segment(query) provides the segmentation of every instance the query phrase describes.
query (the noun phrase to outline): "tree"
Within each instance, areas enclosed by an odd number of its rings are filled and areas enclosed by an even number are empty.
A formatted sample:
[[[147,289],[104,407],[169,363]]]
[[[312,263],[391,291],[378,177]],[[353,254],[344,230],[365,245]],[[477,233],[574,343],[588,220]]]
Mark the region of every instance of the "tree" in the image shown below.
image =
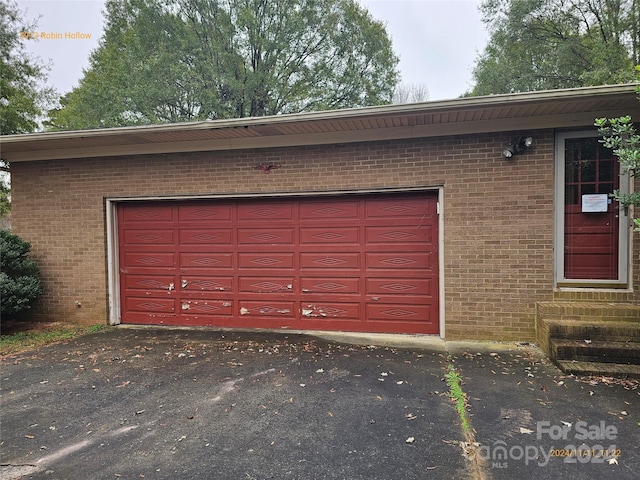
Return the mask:
[[[25,51],[24,42],[31,38],[27,33],[36,31],[35,23],[22,20],[21,14],[15,3],[0,0],[0,134],[4,135],[11,134],[33,132],[38,126],[38,121],[53,96],[53,90],[44,86],[47,69],[39,60],[31,57]]]
[[[39,60],[28,55],[25,50],[24,41],[35,39],[28,32],[36,32],[36,24],[22,19],[16,3],[0,0],[0,135],[34,132],[39,127],[38,123],[47,107],[53,99],[54,90],[45,86],[47,67]],[[0,159],[0,217],[6,216],[10,209],[10,188],[9,165]]]
[[[483,15],[483,21],[490,32],[490,39],[484,51],[478,58],[473,72],[475,85],[470,94],[481,95],[565,88],[626,82],[633,80],[633,66],[640,62],[640,0],[485,0],[480,7]]]
[[[423,84],[401,84],[397,86],[393,96],[393,104],[418,103],[427,101],[429,97],[429,91],[427,86]]]
[[[42,293],[39,268],[33,259],[28,256],[31,248],[30,244],[19,237],[5,230],[0,230],[0,297],[2,301],[0,305],[0,315],[3,319],[12,318],[18,314],[30,308],[32,304]]]
[[[10,187],[9,168],[8,163],[0,159],[0,218],[4,217],[9,213],[10,209]]]
[[[397,66],[398,60],[384,26],[353,0],[108,0],[106,4],[106,28],[99,46],[92,54],[89,67],[77,87],[61,99],[61,107],[51,113],[51,127],[55,129],[76,129],[269,115],[390,103],[398,77]]]
[[[600,140],[605,147],[613,149],[614,154],[618,157],[623,174],[628,174],[633,177],[640,172],[640,136],[637,132],[630,116],[625,116],[611,119],[603,118],[596,119],[595,124],[603,138]],[[611,196],[625,207],[634,206],[640,208],[640,192],[626,193],[616,190]],[[635,230],[640,233],[640,218],[636,218],[634,222],[636,226]],[[640,81],[640,66],[636,66],[637,73]],[[640,87],[637,87],[636,91],[640,97]]]

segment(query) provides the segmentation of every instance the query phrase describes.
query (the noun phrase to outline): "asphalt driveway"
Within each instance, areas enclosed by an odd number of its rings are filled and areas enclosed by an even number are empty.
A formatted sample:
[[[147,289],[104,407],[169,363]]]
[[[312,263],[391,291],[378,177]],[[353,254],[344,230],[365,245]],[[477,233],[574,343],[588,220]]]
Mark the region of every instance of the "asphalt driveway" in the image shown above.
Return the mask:
[[[189,330],[111,328],[78,339],[1,359],[1,402],[0,475],[2,479],[386,479],[543,478],[640,478],[639,392],[636,383],[566,378],[541,358],[537,349],[512,346],[491,351],[472,345],[451,345],[448,352],[439,347],[360,345],[289,333],[229,332]],[[476,445],[468,443],[443,377],[450,361],[463,378]],[[583,452],[573,458],[559,451],[577,442],[576,433],[592,431],[587,443],[594,454],[586,462]],[[556,440],[564,421],[573,425]],[[600,461],[595,454],[600,445],[607,451]]]

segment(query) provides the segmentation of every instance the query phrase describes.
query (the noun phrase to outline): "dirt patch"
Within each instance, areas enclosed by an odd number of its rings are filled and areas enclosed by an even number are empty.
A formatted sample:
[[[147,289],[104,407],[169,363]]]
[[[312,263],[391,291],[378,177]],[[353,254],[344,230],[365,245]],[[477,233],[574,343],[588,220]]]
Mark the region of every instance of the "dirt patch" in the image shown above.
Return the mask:
[[[57,330],[68,328],[70,329],[78,326],[78,325],[61,322],[35,322],[10,320],[2,322],[0,334],[3,335],[11,335],[17,333],[46,333]]]

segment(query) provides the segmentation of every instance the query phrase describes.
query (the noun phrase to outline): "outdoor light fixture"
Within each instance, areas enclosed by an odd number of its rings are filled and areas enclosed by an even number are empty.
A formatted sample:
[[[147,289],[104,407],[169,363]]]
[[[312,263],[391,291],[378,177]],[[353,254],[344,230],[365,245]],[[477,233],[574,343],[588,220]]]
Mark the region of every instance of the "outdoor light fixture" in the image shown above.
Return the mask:
[[[504,157],[509,158],[513,157],[516,154],[523,152],[533,144],[533,140],[531,136],[524,137],[523,135],[517,142],[503,150]]]

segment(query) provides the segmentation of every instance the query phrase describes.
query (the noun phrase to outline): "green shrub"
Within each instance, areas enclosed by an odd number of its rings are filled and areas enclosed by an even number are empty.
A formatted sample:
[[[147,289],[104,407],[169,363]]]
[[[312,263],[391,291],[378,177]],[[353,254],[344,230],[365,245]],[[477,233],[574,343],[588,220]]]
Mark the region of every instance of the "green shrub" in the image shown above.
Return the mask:
[[[33,259],[28,257],[31,247],[29,243],[6,230],[0,230],[0,314],[3,319],[13,319],[21,312],[30,308],[32,304],[42,293],[39,268]]]

